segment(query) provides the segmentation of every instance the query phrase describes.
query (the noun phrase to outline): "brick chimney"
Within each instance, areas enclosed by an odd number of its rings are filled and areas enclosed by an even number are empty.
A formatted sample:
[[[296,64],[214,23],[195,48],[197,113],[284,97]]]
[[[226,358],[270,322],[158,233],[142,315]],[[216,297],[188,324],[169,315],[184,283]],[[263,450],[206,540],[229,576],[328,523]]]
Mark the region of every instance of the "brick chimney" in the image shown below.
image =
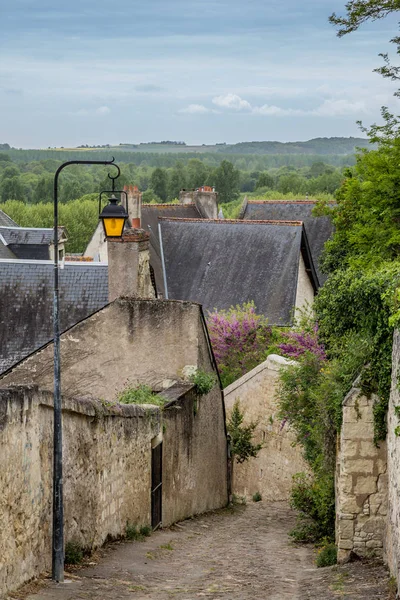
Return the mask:
[[[121,239],[107,238],[108,252],[108,277],[109,299],[110,302],[121,296],[125,296],[139,298],[155,298],[154,288],[151,280],[149,258],[149,233],[141,229],[128,229],[124,233]]]
[[[218,195],[214,188],[207,186],[202,186],[195,190],[181,190],[179,196],[179,200],[181,204],[194,203],[201,216],[207,219],[218,219],[218,200],[217,202]]]
[[[141,225],[141,216],[142,194],[139,190],[137,186],[124,186],[124,191],[127,192],[127,210],[129,217],[129,225],[133,228],[138,229]]]

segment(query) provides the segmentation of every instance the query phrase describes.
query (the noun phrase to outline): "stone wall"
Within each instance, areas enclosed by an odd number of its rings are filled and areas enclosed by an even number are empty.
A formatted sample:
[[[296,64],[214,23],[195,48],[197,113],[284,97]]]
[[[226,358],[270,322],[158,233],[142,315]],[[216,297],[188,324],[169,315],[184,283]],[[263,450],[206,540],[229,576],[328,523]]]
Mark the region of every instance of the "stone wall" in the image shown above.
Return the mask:
[[[64,400],[63,414],[65,541],[75,540],[84,548],[93,548],[102,544],[108,536],[115,537],[124,533],[127,521],[144,526],[150,524],[151,439],[160,431],[159,409],[150,407],[146,410],[137,406],[121,406],[107,409],[101,402],[91,400]],[[0,596],[51,567],[52,447],[53,416],[51,395],[33,388],[19,388],[0,391]]]
[[[149,525],[151,521],[151,447],[163,440],[163,526],[200,512],[225,506],[227,502],[227,451],[223,407],[220,390],[216,387],[208,395],[198,398],[191,383],[171,386],[165,393],[170,401],[162,412],[158,407],[114,404],[93,399],[63,399],[63,443],[65,526],[65,541],[75,541],[84,548],[92,549],[104,543],[107,538],[123,535],[127,524]],[[33,387],[0,389],[0,596],[51,567],[52,473],[52,447],[53,424],[52,395]]]
[[[292,476],[297,472],[307,471],[307,467],[302,455],[300,447],[294,445],[295,437],[293,432],[277,418],[278,407],[276,392],[280,369],[292,362],[277,355],[270,355],[267,360],[226,388],[224,394],[227,411],[229,415],[236,400],[240,401],[241,408],[245,413],[245,421],[257,421],[258,425],[255,431],[255,441],[264,445],[256,458],[252,458],[243,464],[234,463],[233,474],[233,493],[242,496],[250,496],[259,491],[265,500],[288,500],[292,484]]]
[[[346,561],[352,552],[362,557],[373,556],[383,557],[387,512],[387,457],[386,442],[381,442],[378,448],[374,443],[374,425],[373,408],[376,397],[366,398],[358,387],[354,387],[346,397],[343,403],[343,419],[337,455],[336,482],[336,539],[338,547],[338,561]]]
[[[227,441],[225,433],[225,416],[219,388],[216,386],[208,395],[198,396],[193,388],[167,405],[163,412],[164,445],[163,452],[163,501],[162,522],[164,527],[197,513],[201,513],[228,504],[227,467]]]
[[[388,565],[392,574],[395,576],[398,583],[400,582],[400,438],[396,433],[397,429],[400,424],[400,419],[396,411],[400,405],[399,378],[400,356],[400,332],[395,330],[393,347],[392,378],[392,385],[389,404],[388,417],[388,426],[387,443],[388,451],[387,455],[388,465],[388,516],[385,548]]]

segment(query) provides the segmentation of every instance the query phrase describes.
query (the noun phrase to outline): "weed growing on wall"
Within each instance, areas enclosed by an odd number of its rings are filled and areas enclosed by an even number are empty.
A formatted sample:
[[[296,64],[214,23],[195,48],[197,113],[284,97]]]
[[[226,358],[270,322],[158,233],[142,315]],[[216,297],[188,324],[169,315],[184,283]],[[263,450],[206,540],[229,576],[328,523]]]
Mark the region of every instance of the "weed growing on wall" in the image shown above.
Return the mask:
[[[196,372],[191,375],[190,380],[195,386],[196,390],[196,393],[200,396],[206,395],[212,390],[216,383],[216,376],[212,373],[208,373],[202,370],[196,370]]]
[[[143,384],[136,387],[129,387],[119,394],[118,401],[123,404],[150,404],[162,407],[165,405],[166,401],[162,396],[154,392],[153,392],[152,388]]]
[[[258,423],[254,421],[252,421],[246,425],[244,423],[244,414],[241,410],[239,401],[235,401],[231,414],[227,422],[227,429],[230,436],[232,454],[239,464],[248,460],[249,458],[256,457],[260,449],[262,448],[262,444],[255,444],[253,440],[254,431]]]

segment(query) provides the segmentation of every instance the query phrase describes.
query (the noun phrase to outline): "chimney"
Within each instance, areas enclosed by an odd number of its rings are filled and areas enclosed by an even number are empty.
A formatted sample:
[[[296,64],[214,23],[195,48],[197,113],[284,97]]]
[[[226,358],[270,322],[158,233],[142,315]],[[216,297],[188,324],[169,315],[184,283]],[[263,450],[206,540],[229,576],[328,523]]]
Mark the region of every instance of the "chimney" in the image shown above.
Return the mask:
[[[127,192],[127,204],[126,208],[129,216],[129,225],[135,229],[139,229],[141,225],[141,216],[142,194],[139,190],[137,186],[124,186],[124,191]]]
[[[218,195],[214,188],[210,186],[202,186],[194,190],[195,189],[187,190],[184,189],[180,191],[179,198],[180,204],[185,204],[194,203],[202,218],[209,219],[218,219],[218,204],[217,199]]]
[[[121,239],[108,238],[108,277],[109,299],[110,302],[119,297],[124,296],[139,298],[155,298],[154,288],[151,280],[149,258],[149,233],[141,229],[128,229],[124,233]]]
[[[194,198],[195,190],[193,189],[182,189],[179,194],[179,203],[183,205],[188,204],[194,203]]]

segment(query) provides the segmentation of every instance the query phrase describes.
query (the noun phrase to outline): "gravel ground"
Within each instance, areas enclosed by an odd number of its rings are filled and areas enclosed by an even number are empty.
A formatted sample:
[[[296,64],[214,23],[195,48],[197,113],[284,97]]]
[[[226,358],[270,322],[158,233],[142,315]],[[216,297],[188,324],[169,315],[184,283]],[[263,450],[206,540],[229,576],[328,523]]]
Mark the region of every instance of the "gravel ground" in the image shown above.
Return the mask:
[[[169,529],[156,532],[141,542],[122,542],[109,545],[95,554],[87,565],[68,574],[66,583],[57,585],[45,579],[25,588],[9,597],[20,600],[127,600],[196,600],[203,597],[218,600],[278,600],[295,599],[328,600],[337,598],[374,600],[394,598],[389,589],[389,577],[383,565],[371,562],[358,562],[338,567],[315,568],[315,550],[309,546],[296,546],[291,543],[287,534],[294,524],[295,516],[284,503],[259,502],[207,514],[181,523]]]

